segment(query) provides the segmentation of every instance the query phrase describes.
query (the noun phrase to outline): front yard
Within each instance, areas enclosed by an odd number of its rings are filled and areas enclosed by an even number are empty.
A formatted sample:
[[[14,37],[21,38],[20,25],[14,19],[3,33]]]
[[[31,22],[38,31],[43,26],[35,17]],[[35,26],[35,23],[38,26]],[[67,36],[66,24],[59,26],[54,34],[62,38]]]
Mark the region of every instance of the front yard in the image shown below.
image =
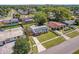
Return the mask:
[[[79,54],[79,50],[78,50],[73,53],[74,54]]]
[[[65,41],[64,38],[60,37],[55,39],[42,44],[45,48],[49,48],[53,46],[55,46]]]
[[[37,36],[38,40],[41,42],[54,38],[57,36],[56,34],[52,32],[47,32],[49,33],[40,34],[42,35]]]
[[[66,35],[68,36],[72,38],[73,38],[79,35],[79,32],[75,31],[72,32]]]

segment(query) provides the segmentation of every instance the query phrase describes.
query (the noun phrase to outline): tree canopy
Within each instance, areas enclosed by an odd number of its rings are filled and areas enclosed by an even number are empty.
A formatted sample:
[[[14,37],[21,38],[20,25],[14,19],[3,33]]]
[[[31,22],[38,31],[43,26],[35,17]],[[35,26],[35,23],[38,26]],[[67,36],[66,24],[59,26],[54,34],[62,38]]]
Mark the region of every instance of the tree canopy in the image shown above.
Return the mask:
[[[37,13],[36,13],[34,18],[35,22],[39,25],[43,25],[47,20],[47,15],[43,12],[39,12]]]
[[[17,54],[26,54],[30,51],[30,47],[28,42],[27,39],[23,38],[18,38],[15,43],[14,49],[14,53]]]

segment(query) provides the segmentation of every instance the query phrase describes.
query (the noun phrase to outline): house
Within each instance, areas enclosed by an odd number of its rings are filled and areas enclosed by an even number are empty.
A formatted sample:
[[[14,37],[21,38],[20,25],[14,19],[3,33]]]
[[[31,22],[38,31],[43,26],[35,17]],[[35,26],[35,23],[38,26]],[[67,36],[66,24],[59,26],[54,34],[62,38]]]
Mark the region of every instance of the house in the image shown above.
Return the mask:
[[[25,18],[23,19],[25,23],[30,22],[34,19],[31,18]]]
[[[79,10],[75,10],[74,13],[78,15],[79,15]]]
[[[55,22],[52,21],[48,22],[49,29],[50,28],[54,30],[60,29],[65,27],[65,24],[59,22]]]
[[[29,14],[28,13],[29,11],[27,10],[29,9],[25,10],[18,9],[18,12],[23,15]]]
[[[62,23],[66,24],[67,26],[74,25],[75,24],[75,20],[67,20]]]
[[[1,33],[0,36],[0,44],[1,46],[4,41],[4,43],[8,43],[14,41],[15,41],[18,36],[21,37],[25,36],[24,35],[23,30],[21,27],[17,27],[19,28],[15,28],[6,30],[0,32]]]
[[[6,20],[0,20],[0,24],[2,24],[0,26],[10,26],[15,25],[20,21],[16,18],[12,18],[14,19]]]
[[[55,19],[55,13],[51,12],[48,12],[48,19]]]
[[[32,32],[34,35],[38,35],[42,33],[48,32],[48,27],[44,25],[42,26],[36,26],[32,25],[30,28]]]
[[[14,18],[9,21],[12,23],[18,23],[20,21],[16,18]]]
[[[36,9],[32,8],[30,8],[29,11],[29,13],[36,13]]]

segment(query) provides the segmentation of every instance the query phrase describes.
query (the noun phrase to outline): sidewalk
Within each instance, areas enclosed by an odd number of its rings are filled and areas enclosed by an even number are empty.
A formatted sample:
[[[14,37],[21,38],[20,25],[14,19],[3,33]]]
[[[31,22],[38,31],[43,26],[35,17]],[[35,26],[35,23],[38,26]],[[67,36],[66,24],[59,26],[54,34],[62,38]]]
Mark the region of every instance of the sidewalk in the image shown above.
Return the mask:
[[[57,33],[67,40],[71,39],[70,38],[70,37],[67,36],[63,34],[63,33],[56,30],[55,32]]]
[[[47,49],[45,48],[44,48],[42,44],[39,42],[37,38],[32,36],[32,37],[36,44],[38,51],[38,52],[42,52],[43,51]]]

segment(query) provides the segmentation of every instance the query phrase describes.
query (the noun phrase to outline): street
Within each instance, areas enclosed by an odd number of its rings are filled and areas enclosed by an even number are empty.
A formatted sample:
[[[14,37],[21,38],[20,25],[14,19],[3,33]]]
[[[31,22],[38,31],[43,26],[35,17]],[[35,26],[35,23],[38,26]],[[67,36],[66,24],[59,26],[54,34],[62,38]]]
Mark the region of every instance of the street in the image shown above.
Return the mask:
[[[50,48],[44,51],[39,53],[40,54],[71,54],[77,50],[79,49],[79,36],[76,37],[71,39],[60,44],[56,46]]]

